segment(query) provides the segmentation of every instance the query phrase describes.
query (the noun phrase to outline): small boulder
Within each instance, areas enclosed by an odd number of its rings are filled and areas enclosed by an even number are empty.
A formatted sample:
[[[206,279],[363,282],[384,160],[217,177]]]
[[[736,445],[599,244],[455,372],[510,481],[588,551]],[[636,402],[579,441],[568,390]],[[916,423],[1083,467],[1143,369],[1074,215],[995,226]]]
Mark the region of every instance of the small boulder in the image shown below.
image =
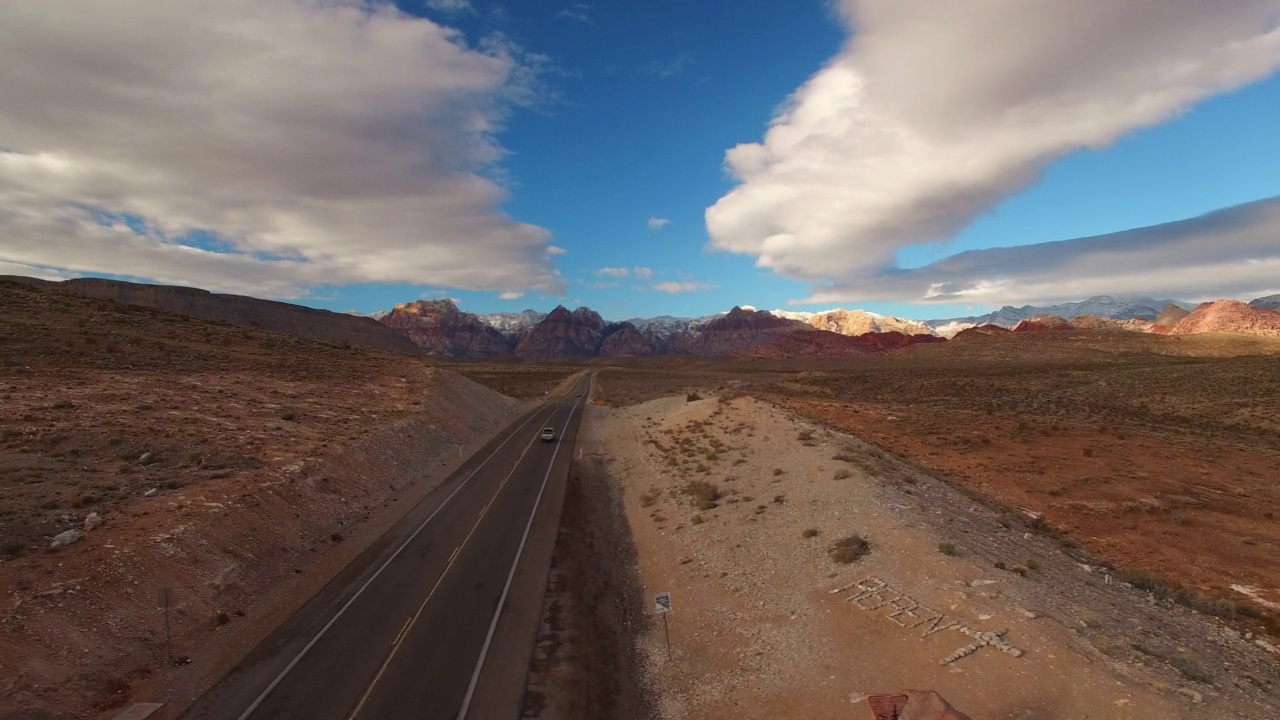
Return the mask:
[[[140,455],[138,459],[138,463],[142,465],[149,465],[155,461],[155,456],[153,452],[148,451]]]
[[[52,540],[50,547],[56,549],[69,545],[81,539],[82,534],[79,530],[71,529],[58,534]]]
[[[153,487],[149,489],[143,493],[144,497],[153,497],[158,494],[158,488]]]
[[[84,520],[83,527],[86,532],[91,531],[99,527],[103,524],[104,520],[100,514],[96,512],[90,512]]]

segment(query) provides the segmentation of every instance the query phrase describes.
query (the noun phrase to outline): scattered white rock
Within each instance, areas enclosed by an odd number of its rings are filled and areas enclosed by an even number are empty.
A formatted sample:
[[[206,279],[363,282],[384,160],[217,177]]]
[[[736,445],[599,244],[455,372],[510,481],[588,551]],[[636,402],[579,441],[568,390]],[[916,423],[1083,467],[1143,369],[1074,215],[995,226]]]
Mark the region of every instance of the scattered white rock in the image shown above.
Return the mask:
[[[138,457],[138,462],[143,465],[149,464],[153,461],[155,457],[153,452],[147,451]]]
[[[67,546],[81,539],[82,533],[78,530],[74,529],[70,529],[55,536],[52,541],[50,547],[55,549]]]
[[[83,527],[86,532],[91,531],[99,527],[103,524],[104,520],[100,514],[96,512],[90,512],[83,522]]]
[[[149,489],[143,493],[144,497],[153,497],[158,494],[158,488],[154,487]]]
[[[1179,695],[1189,700],[1194,703],[1201,703],[1203,699],[1201,693],[1188,688],[1178,688],[1176,692]]]

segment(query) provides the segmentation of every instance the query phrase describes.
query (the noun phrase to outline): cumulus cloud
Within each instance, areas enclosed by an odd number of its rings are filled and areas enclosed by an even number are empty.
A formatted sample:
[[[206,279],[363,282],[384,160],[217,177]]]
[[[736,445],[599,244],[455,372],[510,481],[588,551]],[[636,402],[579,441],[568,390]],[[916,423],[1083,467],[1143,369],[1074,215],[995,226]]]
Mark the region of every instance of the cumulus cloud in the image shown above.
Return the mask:
[[[564,248],[552,245],[548,245],[545,249],[546,254],[551,255],[561,255],[565,254],[569,251]]]
[[[619,278],[629,276],[631,272],[629,268],[623,267],[602,267],[596,271],[596,274],[600,276],[606,276]]]
[[[511,44],[497,40],[472,49],[458,33],[378,0],[249,0],[83,3],[66,0],[0,4],[0,97],[0,261],[77,273],[103,273],[277,297],[301,297],[312,287],[361,282],[403,282],[473,289],[535,288],[560,293],[563,286],[550,264],[547,230],[513,220],[500,210],[507,192],[487,177],[504,153],[494,138],[516,103],[528,102],[537,91]]]
[[[650,217],[647,222],[648,229],[657,230],[661,229],[670,223],[670,220],[666,218],[656,217]]]
[[[498,296],[500,300],[516,300],[522,298],[525,294],[522,292],[515,292],[510,291],[502,293]]]
[[[650,279],[653,275],[653,270],[650,268],[642,266],[633,268],[633,272],[636,277],[643,279]]]
[[[1209,213],[1195,218],[1092,237],[1005,248],[966,251],[927,266],[907,270],[889,269],[860,279],[857,283],[823,286],[804,302],[827,303],[869,299],[906,299],[922,302],[1013,304],[1025,302],[1076,300],[1098,294],[1170,296],[1195,301],[1225,297],[1246,299],[1280,292],[1280,196]]]
[[[1186,0],[1114,0],[1104,3],[1076,3],[1053,0],[975,0],[941,4],[924,0],[840,0],[838,7],[854,33],[842,51],[794,93],[774,118],[762,142],[738,145],[726,153],[726,167],[739,184],[705,213],[711,247],[756,256],[757,264],[796,279],[849,286],[893,270],[895,254],[901,247],[947,239],[1003,198],[1035,181],[1049,161],[1078,149],[1103,147],[1128,132],[1163,121],[1204,98],[1264,77],[1280,65],[1277,0],[1241,0],[1228,4]]]
[[[678,282],[674,281],[664,281],[654,285],[653,289],[661,292],[672,293],[683,293],[713,289],[714,285],[704,283],[689,281]]]
[[[589,22],[589,14],[590,6],[584,3],[574,3],[567,7],[557,12],[555,17],[559,19],[573,20],[583,22]]]

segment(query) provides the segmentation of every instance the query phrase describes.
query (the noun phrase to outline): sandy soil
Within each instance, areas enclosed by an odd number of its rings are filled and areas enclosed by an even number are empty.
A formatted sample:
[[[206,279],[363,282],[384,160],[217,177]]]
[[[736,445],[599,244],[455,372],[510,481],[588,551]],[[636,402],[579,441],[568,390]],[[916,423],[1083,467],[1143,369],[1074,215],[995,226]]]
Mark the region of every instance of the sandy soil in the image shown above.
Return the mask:
[[[501,427],[519,403],[411,356],[313,342],[102,301],[45,295],[5,286],[0,295],[0,522],[4,554],[0,569],[0,718],[31,720],[113,716],[129,701],[162,700],[179,709],[217,678],[450,471],[462,453]],[[164,661],[164,620],[157,603],[160,588],[172,589],[171,630],[176,666]],[[55,551],[50,538],[70,528],[83,532],[81,540]],[[84,530],[90,512],[104,519],[100,527]]]
[[[1001,515],[847,435],[832,431],[750,398],[687,401],[681,397],[646,402],[629,408],[590,408],[581,438],[586,453],[606,453],[613,478],[622,488],[648,604],[657,590],[673,593],[669,659],[661,621],[654,616],[643,642],[665,718],[842,718],[868,716],[864,695],[913,687],[935,688],[976,718],[1128,718],[1275,717],[1280,710],[1269,690],[1280,682],[1273,657],[1246,638],[1186,609],[1161,606],[1062,549],[1052,538],[1000,525]],[[833,542],[856,533],[870,541],[870,553],[850,564],[837,563],[827,553]]]

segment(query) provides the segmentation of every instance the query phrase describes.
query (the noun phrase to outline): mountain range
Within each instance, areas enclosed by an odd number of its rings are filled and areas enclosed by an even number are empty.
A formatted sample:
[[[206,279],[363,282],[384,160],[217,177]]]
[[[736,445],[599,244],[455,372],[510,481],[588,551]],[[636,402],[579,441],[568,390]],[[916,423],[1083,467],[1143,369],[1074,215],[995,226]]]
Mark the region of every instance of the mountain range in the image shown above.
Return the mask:
[[[1004,333],[1130,331],[1174,335],[1212,332],[1280,336],[1280,294],[1258,298],[1249,303],[1221,300],[1195,306],[1177,301],[1099,296],[1080,302],[1049,306],[1005,307],[986,315],[925,321],[882,315],[861,310],[835,309],[821,312],[763,311],[744,305],[723,313],[690,318],[663,316],[610,322],[588,307],[480,315],[460,310],[452,300],[416,300],[370,316],[333,312],[244,296],[218,294],[195,288],[162,286],[93,278],[55,282],[15,276],[0,276],[0,281],[39,286],[50,291],[143,306],[183,315],[252,327],[326,342],[462,359],[502,357],[545,359],[670,354],[762,358],[787,357],[830,357],[880,353],[922,342],[937,342],[960,334],[967,337]]]

